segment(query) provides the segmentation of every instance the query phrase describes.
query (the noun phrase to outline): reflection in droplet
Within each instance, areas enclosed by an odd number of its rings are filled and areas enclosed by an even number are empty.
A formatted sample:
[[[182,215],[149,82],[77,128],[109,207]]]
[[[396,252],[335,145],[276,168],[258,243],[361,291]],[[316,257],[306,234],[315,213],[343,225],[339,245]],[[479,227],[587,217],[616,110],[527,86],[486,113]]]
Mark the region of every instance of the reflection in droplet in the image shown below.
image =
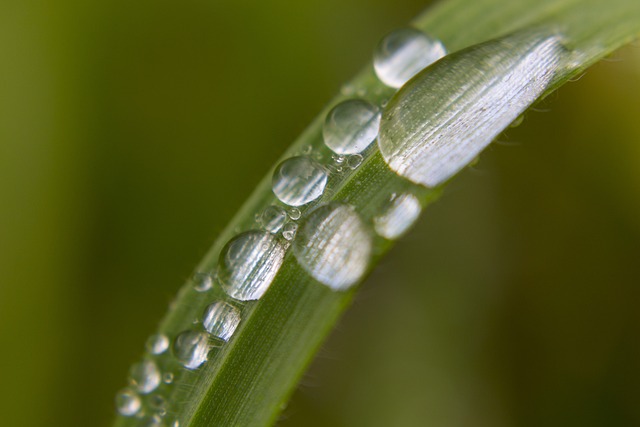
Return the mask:
[[[480,44],[447,56],[414,78],[396,94],[383,113],[378,143],[382,156],[393,171],[415,183],[430,187],[441,184],[466,166],[498,135],[544,93],[557,71],[566,52],[559,36],[542,36],[538,33],[524,32]]]
[[[241,234],[232,239],[221,252],[219,262],[219,276],[223,289],[233,298],[240,300],[253,300],[258,299],[264,294],[275,277],[284,259],[285,249],[275,235],[267,232],[253,230]]]
[[[395,88],[401,87],[420,71],[439,59],[446,55],[446,49],[440,41],[432,38],[415,28],[402,28],[390,33],[381,40],[374,54],[374,68],[378,77],[385,85]]]
[[[384,208],[384,212],[380,215],[374,218],[374,228],[379,235],[388,239],[394,239],[399,237],[407,230],[411,227],[420,214],[421,210],[421,206],[418,199],[411,194],[406,193],[399,195],[394,195],[389,202]]]
[[[199,292],[205,292],[211,289],[213,285],[213,281],[214,279],[212,275],[208,273],[201,272],[193,273],[192,280],[194,289]]]
[[[338,104],[328,113],[324,123],[323,132],[324,141],[327,146],[336,153],[341,154],[357,154],[363,151],[374,141],[377,136],[381,113],[378,107],[362,99],[351,99]]]
[[[169,340],[167,336],[163,334],[154,334],[147,339],[146,346],[148,352],[154,355],[158,355],[164,353],[168,349],[169,345]]]
[[[274,193],[280,201],[291,206],[300,206],[308,203],[318,198],[323,194],[327,181],[327,174],[320,164],[308,157],[304,156],[299,156],[287,159],[280,163],[274,172],[272,183],[272,188]]]
[[[285,222],[287,218],[287,214],[285,210],[277,206],[272,205],[265,209],[260,217],[260,222],[263,228],[267,231],[272,233],[276,233],[280,231]]]
[[[211,347],[206,333],[190,330],[186,330],[177,335],[174,341],[172,349],[175,356],[180,363],[186,368],[191,370],[196,369],[206,361]]]
[[[232,305],[221,301],[211,304],[205,309],[202,322],[205,329],[214,336],[226,341],[231,337],[239,324],[241,319],[239,310]]]
[[[357,213],[351,206],[339,203],[332,203],[319,207],[306,217],[300,227],[294,246],[294,253],[298,262],[313,278],[335,290],[345,290],[362,278],[370,261],[372,246],[372,238],[370,232]]]
[[[155,362],[149,360],[145,360],[136,364],[131,367],[130,376],[131,381],[135,386],[138,392],[145,394],[149,393],[156,389],[160,383],[161,379],[161,374]]]
[[[117,393],[115,401],[117,410],[121,415],[126,416],[132,416],[136,414],[140,409],[141,405],[141,401],[138,395],[133,391],[129,389],[124,389]]]
[[[170,384],[173,382],[174,378],[174,374],[172,372],[168,372],[163,375],[163,382],[166,384]]]

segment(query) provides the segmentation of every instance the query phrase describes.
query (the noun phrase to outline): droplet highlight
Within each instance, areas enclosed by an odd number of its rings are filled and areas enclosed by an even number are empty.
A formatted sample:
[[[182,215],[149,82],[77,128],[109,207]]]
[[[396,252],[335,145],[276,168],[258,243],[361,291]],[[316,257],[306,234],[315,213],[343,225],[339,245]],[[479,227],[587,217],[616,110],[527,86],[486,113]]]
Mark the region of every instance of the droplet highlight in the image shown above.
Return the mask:
[[[387,239],[396,239],[406,232],[414,223],[420,215],[422,209],[419,200],[411,194],[405,193],[406,194],[393,195],[385,207],[382,214],[374,218],[374,227],[376,232],[381,236]]]
[[[140,409],[141,405],[141,401],[138,395],[133,391],[129,389],[124,389],[116,394],[115,402],[118,413],[124,416],[132,416],[138,413]]]
[[[362,99],[351,99],[338,104],[328,113],[323,126],[323,136],[325,144],[334,152],[341,155],[350,154],[358,154],[365,150],[377,137],[381,113],[378,107]]]
[[[169,340],[167,336],[163,334],[154,334],[148,338],[146,344],[146,348],[149,353],[154,355],[158,355],[164,353],[168,349],[169,345]]]
[[[284,259],[285,249],[278,239],[276,235],[267,232],[252,230],[241,234],[232,239],[222,250],[219,260],[219,277],[223,288],[227,294],[233,298],[244,301],[259,299],[264,294],[275,277]]]
[[[202,322],[205,329],[214,336],[226,341],[230,339],[241,321],[240,311],[232,305],[221,301],[208,305],[204,313]]]
[[[174,341],[172,349],[175,356],[180,363],[186,368],[192,370],[196,369],[202,365],[207,360],[208,354],[211,349],[207,334],[203,332],[199,332],[191,330],[186,330],[177,335]]]
[[[372,238],[369,230],[353,207],[340,203],[330,203],[314,210],[301,224],[294,245],[294,254],[298,262],[313,278],[335,290],[346,290],[362,278],[370,261],[372,246]]]
[[[130,376],[131,383],[134,385],[138,392],[142,394],[147,394],[155,390],[159,385],[161,381],[161,374],[155,362],[149,360],[145,360],[136,364],[131,367]]]
[[[291,206],[302,206],[320,197],[324,192],[327,181],[327,173],[318,162],[306,156],[297,156],[285,160],[277,166],[272,179],[272,189],[277,198],[284,203]]]
[[[443,44],[439,41],[414,28],[401,28],[390,33],[381,40],[374,53],[374,69],[378,77],[384,84],[393,88],[400,88],[420,71],[446,55],[446,50]]]
[[[430,187],[439,185],[455,174],[477,157],[484,148],[544,93],[560,66],[562,57],[566,52],[558,36],[542,37],[538,33],[525,32],[474,46],[446,57],[415,77],[394,96],[385,110],[381,122],[378,143],[382,156],[393,171],[415,183]]]

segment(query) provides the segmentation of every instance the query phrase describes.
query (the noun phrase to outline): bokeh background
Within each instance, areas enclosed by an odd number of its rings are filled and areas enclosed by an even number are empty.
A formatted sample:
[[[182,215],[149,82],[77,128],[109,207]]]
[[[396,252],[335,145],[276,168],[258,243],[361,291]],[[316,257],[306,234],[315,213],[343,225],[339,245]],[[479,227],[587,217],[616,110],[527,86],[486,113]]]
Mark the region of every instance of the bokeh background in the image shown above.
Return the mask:
[[[264,173],[341,85],[369,60],[372,48],[382,35],[408,21],[426,6],[420,0],[326,0],[322,2],[197,0],[171,1],[2,0],[0,6],[0,424],[11,427],[108,426],[113,418],[113,398],[179,286]],[[626,49],[566,86],[491,147],[478,165],[464,173],[379,266],[313,364],[282,417],[281,426],[385,426],[640,426],[640,47]]]

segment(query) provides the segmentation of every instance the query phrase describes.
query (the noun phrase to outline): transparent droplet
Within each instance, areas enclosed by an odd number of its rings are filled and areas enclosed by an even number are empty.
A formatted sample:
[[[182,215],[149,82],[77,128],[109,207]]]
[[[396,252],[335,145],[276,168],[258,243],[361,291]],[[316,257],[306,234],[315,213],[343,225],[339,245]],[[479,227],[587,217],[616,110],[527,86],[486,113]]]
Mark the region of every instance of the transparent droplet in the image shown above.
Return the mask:
[[[404,178],[427,187],[434,187],[446,181],[467,165],[514,120],[544,93],[556,74],[566,51],[558,36],[542,36],[538,33],[527,31],[477,45],[447,56],[414,78],[398,92],[390,102],[382,117],[378,142],[381,154],[391,169]]]
[[[156,394],[150,396],[149,401],[149,405],[155,410],[161,410],[165,408],[166,406],[166,401],[164,397],[160,395]]]
[[[183,366],[188,369],[193,370],[198,368],[207,360],[208,354],[211,349],[207,334],[203,332],[199,332],[191,330],[186,330],[177,335],[174,341],[172,350],[174,355]]]
[[[173,382],[174,378],[174,374],[172,372],[168,372],[163,375],[163,382],[166,384],[170,384]]]
[[[378,131],[381,114],[378,107],[362,99],[351,99],[338,104],[328,113],[324,123],[323,132],[324,141],[327,146],[336,153],[341,154],[358,154],[365,150],[376,138]]]
[[[388,239],[394,239],[400,237],[404,232],[410,228],[419,216],[421,211],[421,206],[418,199],[411,194],[394,195],[389,202],[384,208],[384,212],[380,215],[374,218],[374,228],[379,235]]]
[[[155,415],[150,418],[146,420],[145,421],[142,425],[144,427],[165,427],[165,425],[162,420],[158,415]]]
[[[223,289],[233,298],[240,300],[253,300],[258,299],[264,294],[275,277],[284,259],[285,249],[279,241],[276,235],[266,232],[253,230],[241,234],[232,239],[222,250],[219,260],[219,276]]]
[[[145,360],[132,366],[130,372],[130,379],[132,383],[140,393],[145,394],[150,393],[158,387],[161,381],[161,374],[155,362],[149,360]]]
[[[362,278],[369,263],[372,247],[372,240],[371,233],[355,210],[351,206],[339,203],[331,203],[320,207],[313,211],[301,224],[294,246],[294,253],[298,262],[313,278],[335,290],[345,290]]]
[[[193,274],[192,279],[193,287],[196,291],[201,292],[205,292],[211,289],[213,285],[214,278],[211,274],[202,272],[198,272]]]
[[[117,393],[115,398],[116,408],[119,414],[126,416],[132,416],[136,414],[140,409],[141,405],[141,401],[138,395],[133,391],[129,389],[124,389]]]
[[[298,220],[301,216],[301,212],[300,210],[296,208],[293,208],[289,210],[288,214],[290,219],[294,221]]]
[[[155,334],[150,336],[146,342],[146,348],[148,352],[154,355],[158,355],[164,353],[168,349],[169,345],[169,340],[167,336],[163,334]]]
[[[443,44],[439,41],[414,28],[401,28],[390,33],[383,38],[377,47],[374,54],[374,68],[377,76],[384,84],[393,88],[400,88],[420,71],[447,54]]]
[[[286,240],[290,241],[294,239],[298,228],[298,224],[293,222],[290,222],[285,225],[283,230],[282,235]]]
[[[358,168],[362,163],[363,162],[363,158],[362,156],[358,154],[354,154],[354,155],[349,156],[347,160],[347,165],[350,169],[354,170]]]
[[[280,201],[291,206],[301,206],[310,202],[318,198],[323,194],[327,181],[327,174],[320,164],[308,157],[304,156],[297,156],[285,160],[275,169],[272,181],[272,188],[274,193]]]
[[[285,210],[277,206],[268,206],[264,211],[260,217],[260,222],[263,228],[267,231],[274,233],[278,233],[284,224],[287,218],[287,214]]]
[[[209,305],[205,309],[202,322],[205,329],[213,335],[225,341],[227,341],[233,334],[241,320],[240,311],[232,305],[221,301]]]
[[[508,127],[515,128],[519,126],[523,123],[524,119],[524,114],[522,114],[516,118]]]

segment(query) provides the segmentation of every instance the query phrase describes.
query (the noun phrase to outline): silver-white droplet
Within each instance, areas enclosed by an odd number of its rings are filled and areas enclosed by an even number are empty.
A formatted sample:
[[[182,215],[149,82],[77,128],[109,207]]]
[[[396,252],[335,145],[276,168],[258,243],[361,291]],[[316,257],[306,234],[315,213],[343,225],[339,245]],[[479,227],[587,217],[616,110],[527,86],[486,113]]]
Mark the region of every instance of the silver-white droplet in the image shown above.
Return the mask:
[[[196,369],[202,365],[207,360],[209,351],[211,350],[211,346],[207,334],[203,332],[199,332],[191,330],[186,330],[177,335],[172,346],[173,353],[178,361],[186,368],[192,370]]]
[[[130,379],[132,383],[140,394],[148,394],[157,388],[161,381],[161,374],[156,364],[151,360],[145,360],[132,366],[130,372]]]
[[[420,71],[447,54],[444,46],[439,40],[431,38],[424,33],[414,28],[401,28],[390,33],[382,39],[374,53],[374,68],[378,77],[384,84],[393,88],[400,88]]]
[[[115,398],[116,408],[119,414],[126,416],[132,416],[136,414],[140,409],[141,405],[141,401],[139,396],[133,391],[129,389],[124,389],[117,393]]]
[[[204,313],[202,322],[205,329],[211,334],[225,341],[227,341],[233,335],[241,320],[240,311],[232,305],[221,301],[218,301],[206,307]]]
[[[369,230],[353,207],[340,203],[330,203],[316,209],[306,217],[299,229],[294,245],[294,253],[298,262],[313,278],[335,290],[344,290],[352,286],[362,278],[370,261],[372,246],[372,236]]]
[[[284,224],[287,218],[287,212],[280,207],[271,205],[264,210],[260,216],[260,222],[263,228],[267,231],[273,233],[278,233]]]
[[[314,160],[306,156],[297,156],[285,160],[276,167],[272,180],[272,188],[274,193],[279,200],[288,205],[293,206],[302,206],[320,197],[324,193],[328,175],[321,165]]]
[[[325,144],[336,153],[341,155],[350,154],[357,154],[363,151],[374,141],[377,136],[381,114],[378,107],[362,99],[350,99],[338,104],[328,113],[323,126],[323,136]]]
[[[276,235],[262,231],[253,230],[241,234],[232,239],[222,250],[219,261],[219,276],[223,289],[233,298],[240,300],[252,300],[259,299],[266,291],[275,277],[284,259],[285,249],[278,239]]]
[[[154,334],[147,339],[146,346],[148,352],[154,355],[158,355],[164,353],[168,349],[169,345],[169,340],[167,336],[163,334]]]
[[[383,237],[389,239],[394,239],[399,237],[410,228],[419,216],[421,211],[421,206],[419,201],[414,195],[407,193],[397,195],[393,195],[389,202],[384,206],[382,214],[374,218],[374,227],[377,233]]]

